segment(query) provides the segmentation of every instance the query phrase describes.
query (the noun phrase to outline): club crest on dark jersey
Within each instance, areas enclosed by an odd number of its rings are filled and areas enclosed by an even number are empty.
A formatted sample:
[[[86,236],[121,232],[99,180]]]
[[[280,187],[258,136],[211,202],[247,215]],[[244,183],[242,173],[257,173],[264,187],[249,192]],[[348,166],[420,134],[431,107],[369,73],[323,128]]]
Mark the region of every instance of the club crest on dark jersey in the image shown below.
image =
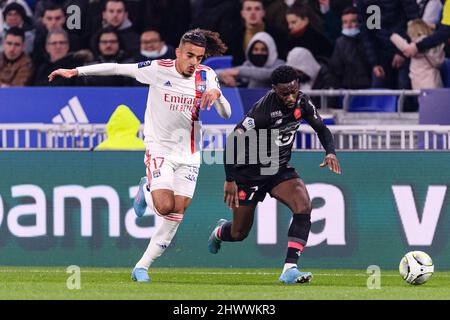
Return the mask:
[[[300,108],[296,108],[294,111],[294,117],[297,121],[298,120],[300,119],[302,115],[301,110]]]
[[[241,190],[240,192],[239,190],[238,196],[239,200],[245,200],[247,195],[245,191]]]

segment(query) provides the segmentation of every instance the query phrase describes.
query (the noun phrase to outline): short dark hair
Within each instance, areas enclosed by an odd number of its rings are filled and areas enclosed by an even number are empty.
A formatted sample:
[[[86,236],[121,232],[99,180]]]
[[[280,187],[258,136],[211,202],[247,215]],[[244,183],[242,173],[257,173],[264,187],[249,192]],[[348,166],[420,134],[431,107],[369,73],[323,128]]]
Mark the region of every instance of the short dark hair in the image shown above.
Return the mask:
[[[197,28],[197,29],[190,30],[183,34],[180,40],[180,47],[185,43],[190,43],[196,46],[205,48],[205,58],[222,55],[227,51],[227,47],[220,38],[219,33],[207,30]]]
[[[119,51],[123,49],[124,47],[123,42],[120,36],[118,31],[114,28],[110,26],[109,26],[99,30],[96,34],[94,34],[91,44],[91,48],[92,52],[96,55],[100,55],[99,43],[100,45],[100,39],[103,34],[107,34],[111,33],[115,34],[118,40],[119,47]]]
[[[63,7],[64,6],[59,5],[55,3],[51,3],[51,2],[46,5],[45,5],[43,10],[42,13],[42,17],[44,16],[46,11],[51,11],[60,10],[62,11],[64,15],[66,15],[65,11]]]
[[[323,22],[319,16],[310,6],[296,3],[293,3],[295,4],[288,8],[285,14],[286,15],[294,15],[303,19],[308,18],[311,27],[317,31],[322,31],[323,29]]]
[[[26,20],[26,13],[24,7],[18,3],[14,2],[13,2],[9,4],[3,9],[3,16],[5,20],[7,15],[10,11],[15,11],[21,16],[24,21]]]
[[[106,11],[107,5],[110,2],[121,2],[123,4],[125,12],[128,12],[128,10],[126,2],[123,0],[106,0],[104,4],[103,12],[104,11]]]
[[[293,68],[289,66],[280,66],[273,71],[271,75],[271,79],[272,85],[276,85],[282,83],[282,84],[291,82],[298,79],[298,72]]]
[[[341,16],[343,16],[349,14],[353,14],[357,15],[358,13],[358,9],[357,11],[356,7],[350,6],[346,7],[342,12]]]
[[[21,37],[23,42],[25,41],[25,33],[23,29],[22,28],[15,27],[8,29],[6,32],[5,38],[9,35],[18,36],[16,37]]]

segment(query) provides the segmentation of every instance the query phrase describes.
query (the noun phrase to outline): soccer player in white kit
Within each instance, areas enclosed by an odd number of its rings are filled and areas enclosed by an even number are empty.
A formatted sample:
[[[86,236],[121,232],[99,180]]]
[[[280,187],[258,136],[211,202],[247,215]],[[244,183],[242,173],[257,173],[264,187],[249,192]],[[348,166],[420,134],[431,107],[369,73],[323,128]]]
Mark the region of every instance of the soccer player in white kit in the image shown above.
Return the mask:
[[[164,218],[157,231],[150,241],[147,249],[132,271],[132,280],[142,282],[149,282],[148,269],[155,259],[161,255],[169,245],[193,197],[200,165],[201,127],[199,120],[199,110],[210,110],[213,105],[221,117],[228,119],[231,115],[230,103],[222,96],[216,73],[210,68],[200,64],[203,58],[223,54],[227,48],[220,39],[218,33],[200,29],[187,31],[181,38],[175,60],[158,60],[142,62],[137,64],[121,64],[107,63],[69,69],[59,69],[49,74],[49,82],[58,76],[69,78],[76,76],[101,76],[120,75],[132,77],[150,86],[146,109],[144,130],[146,150],[145,161],[147,176],[141,179],[138,193],[134,201],[134,208],[137,215],[142,216],[148,208]]]

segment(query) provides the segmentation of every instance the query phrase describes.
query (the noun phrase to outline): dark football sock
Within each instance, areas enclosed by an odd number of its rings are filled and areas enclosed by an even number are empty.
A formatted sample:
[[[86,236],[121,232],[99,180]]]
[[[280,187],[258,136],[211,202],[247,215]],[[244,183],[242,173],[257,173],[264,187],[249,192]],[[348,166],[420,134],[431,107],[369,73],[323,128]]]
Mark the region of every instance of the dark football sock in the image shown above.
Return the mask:
[[[311,214],[294,214],[291,225],[288,232],[288,247],[286,256],[285,263],[290,263],[297,264],[299,258],[303,250],[306,245],[311,226]]]
[[[232,223],[233,222],[229,221],[225,223],[218,229],[217,236],[217,237],[223,241],[228,242],[233,242],[237,241],[233,239],[231,235],[231,231]]]

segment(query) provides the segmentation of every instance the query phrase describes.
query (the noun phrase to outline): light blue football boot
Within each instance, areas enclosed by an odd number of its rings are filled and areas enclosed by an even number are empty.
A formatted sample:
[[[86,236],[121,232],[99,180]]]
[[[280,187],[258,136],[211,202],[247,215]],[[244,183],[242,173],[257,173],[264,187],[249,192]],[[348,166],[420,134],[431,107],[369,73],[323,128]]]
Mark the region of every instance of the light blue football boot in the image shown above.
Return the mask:
[[[142,268],[134,268],[131,275],[131,279],[134,281],[141,282],[151,282],[151,280],[148,275],[148,271],[146,269]]]
[[[227,222],[228,221],[224,219],[220,219],[217,223],[208,240],[208,248],[209,252],[216,255],[219,250],[220,249],[222,240],[221,240],[216,237],[216,233],[217,229],[221,227],[223,224]]]
[[[312,273],[310,272],[300,272],[297,267],[293,267],[288,269],[279,277],[279,281],[280,281],[287,284],[304,283],[310,283],[312,279]]]
[[[138,217],[142,217],[144,214],[147,208],[147,204],[145,199],[144,190],[145,186],[146,188],[147,180],[148,182],[147,177],[142,177],[139,184],[139,188],[136,196],[134,199],[133,205],[135,213]]]

